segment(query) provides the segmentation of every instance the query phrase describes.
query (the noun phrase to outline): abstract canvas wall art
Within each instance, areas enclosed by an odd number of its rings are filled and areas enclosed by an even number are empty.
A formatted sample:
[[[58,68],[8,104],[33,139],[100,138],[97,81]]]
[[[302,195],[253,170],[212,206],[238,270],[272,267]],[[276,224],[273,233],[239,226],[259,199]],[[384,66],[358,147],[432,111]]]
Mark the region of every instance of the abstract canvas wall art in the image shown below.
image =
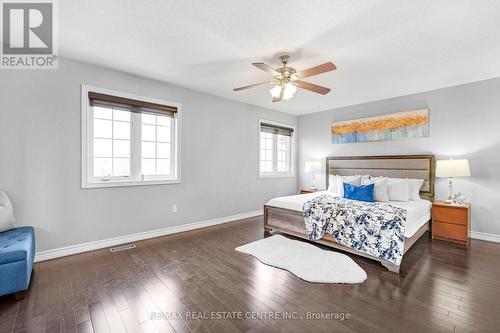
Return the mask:
[[[331,123],[332,144],[374,141],[393,140],[427,137],[429,132],[429,109],[423,109],[421,110],[409,111],[394,113],[386,115],[360,119]]]

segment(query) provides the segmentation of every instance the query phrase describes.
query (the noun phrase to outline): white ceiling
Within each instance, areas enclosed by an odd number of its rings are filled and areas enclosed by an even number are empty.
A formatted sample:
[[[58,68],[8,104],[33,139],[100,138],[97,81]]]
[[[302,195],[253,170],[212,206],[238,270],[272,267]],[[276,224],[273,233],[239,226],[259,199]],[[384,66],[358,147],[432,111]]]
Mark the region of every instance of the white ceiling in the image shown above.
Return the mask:
[[[59,2],[59,48],[61,56],[84,61],[164,81],[219,96],[293,114],[302,114],[398,96],[500,76],[500,0],[420,0],[416,1],[388,0],[294,0],[290,1],[232,0],[156,0],[136,1],[130,0],[68,0]],[[332,88],[332,92],[324,96],[300,89],[292,100],[273,104],[267,86],[234,93],[231,88],[268,80],[270,75],[251,66],[251,62],[265,62],[275,68],[280,64],[275,57],[287,51],[292,56],[290,65],[300,70],[332,60],[339,67],[336,71],[309,78],[308,81]]]

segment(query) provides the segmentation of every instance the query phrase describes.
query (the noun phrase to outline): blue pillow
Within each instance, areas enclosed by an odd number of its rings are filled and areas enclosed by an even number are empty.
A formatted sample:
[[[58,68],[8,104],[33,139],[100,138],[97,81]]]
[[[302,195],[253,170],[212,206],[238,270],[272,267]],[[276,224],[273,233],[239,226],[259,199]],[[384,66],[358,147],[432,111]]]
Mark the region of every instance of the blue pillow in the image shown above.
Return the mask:
[[[344,182],[343,184],[344,192],[344,198],[349,199],[361,201],[374,202],[374,184],[357,186],[349,184]]]

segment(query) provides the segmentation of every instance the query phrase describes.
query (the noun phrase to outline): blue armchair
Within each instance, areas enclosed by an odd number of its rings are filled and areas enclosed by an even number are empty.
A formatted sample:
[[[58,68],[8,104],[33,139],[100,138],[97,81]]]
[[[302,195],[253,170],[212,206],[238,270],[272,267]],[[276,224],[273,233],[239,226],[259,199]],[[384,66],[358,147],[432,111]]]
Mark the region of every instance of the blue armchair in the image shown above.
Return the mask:
[[[34,229],[31,227],[20,227],[5,231],[0,233],[0,296],[27,290],[29,285],[34,260],[35,250],[35,244]]]

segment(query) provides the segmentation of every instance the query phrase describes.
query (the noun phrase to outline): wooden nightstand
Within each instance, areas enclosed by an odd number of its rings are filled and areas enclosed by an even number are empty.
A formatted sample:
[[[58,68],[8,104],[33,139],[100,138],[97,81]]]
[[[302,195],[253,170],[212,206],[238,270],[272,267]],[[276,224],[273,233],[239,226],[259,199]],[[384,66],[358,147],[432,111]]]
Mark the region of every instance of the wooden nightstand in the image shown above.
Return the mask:
[[[319,191],[323,191],[323,189],[300,189],[299,193],[301,194],[305,194],[312,193]]]
[[[466,246],[469,244],[470,222],[470,204],[457,205],[444,203],[445,202],[435,202],[432,206],[432,239],[439,239],[462,244]]]

